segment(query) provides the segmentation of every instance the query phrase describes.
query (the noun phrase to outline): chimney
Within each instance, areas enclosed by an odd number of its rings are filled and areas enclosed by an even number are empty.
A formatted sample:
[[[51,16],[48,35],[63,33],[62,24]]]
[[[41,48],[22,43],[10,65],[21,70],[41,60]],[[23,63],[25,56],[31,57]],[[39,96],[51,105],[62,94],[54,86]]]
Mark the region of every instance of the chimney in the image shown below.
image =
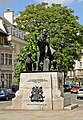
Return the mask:
[[[4,18],[8,20],[11,24],[13,24],[14,18],[14,11],[13,11],[9,9],[8,8],[5,12],[4,10]]]

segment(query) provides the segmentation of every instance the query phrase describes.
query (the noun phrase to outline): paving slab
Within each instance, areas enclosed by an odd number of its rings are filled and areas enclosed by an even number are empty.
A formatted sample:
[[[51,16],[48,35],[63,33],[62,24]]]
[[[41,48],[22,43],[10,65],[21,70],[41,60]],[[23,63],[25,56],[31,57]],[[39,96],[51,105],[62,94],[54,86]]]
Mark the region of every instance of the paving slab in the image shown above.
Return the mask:
[[[80,105],[76,108],[72,110],[49,110],[51,111],[47,110],[43,110],[45,111],[41,110],[35,110],[37,111],[33,110],[7,110],[6,107],[12,104],[10,103],[12,102],[3,102],[1,103],[0,104],[0,120],[83,120],[83,104],[78,104]]]
[[[31,110],[32,111],[28,110],[14,110],[0,109],[0,120],[83,120],[83,106],[79,106],[79,107],[72,110],[55,110],[47,111],[49,110],[44,111],[46,110],[42,111],[38,111],[40,110],[37,111]]]

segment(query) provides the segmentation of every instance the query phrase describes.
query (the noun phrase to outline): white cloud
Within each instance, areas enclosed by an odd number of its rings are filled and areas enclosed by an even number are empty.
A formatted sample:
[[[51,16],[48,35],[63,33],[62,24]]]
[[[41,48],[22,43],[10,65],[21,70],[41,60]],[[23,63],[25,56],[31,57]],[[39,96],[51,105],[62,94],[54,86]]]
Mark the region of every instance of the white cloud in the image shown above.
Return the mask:
[[[78,2],[82,2],[83,0],[78,0]]]
[[[14,0],[0,0],[0,7],[2,7],[10,4],[14,2]]]
[[[83,0],[35,0],[40,3],[43,2],[47,2],[48,4],[52,4],[53,3],[65,5],[70,4],[74,2],[79,2],[83,1]]]

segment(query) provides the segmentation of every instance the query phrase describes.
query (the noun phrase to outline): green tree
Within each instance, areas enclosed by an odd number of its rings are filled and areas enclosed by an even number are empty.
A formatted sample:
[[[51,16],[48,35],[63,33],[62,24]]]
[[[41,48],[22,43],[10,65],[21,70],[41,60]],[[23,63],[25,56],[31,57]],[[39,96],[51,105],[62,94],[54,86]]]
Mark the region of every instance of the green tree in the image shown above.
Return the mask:
[[[20,73],[24,71],[25,71],[25,62],[27,58],[27,53],[30,52],[32,53],[32,57],[33,63],[34,64],[36,60],[37,50],[37,48],[35,36],[33,33],[29,38],[29,41],[28,41],[26,46],[22,47],[20,51],[20,54],[18,54],[17,59],[17,60],[20,64],[15,67],[15,72],[14,77],[18,80],[16,81],[18,85],[19,82],[20,80]]]
[[[74,11],[70,9],[69,10],[66,6],[62,6],[59,4],[52,4],[52,6],[48,6],[48,4],[46,3],[44,3],[35,5],[34,4],[26,6],[25,10],[19,13],[21,15],[16,18],[17,26],[20,29],[24,31],[27,35],[27,42],[28,42],[26,47],[24,48],[29,48],[27,49],[29,50],[23,48],[21,52],[21,55],[18,56],[18,62],[19,60],[21,64],[24,64],[25,55],[23,58],[22,55],[24,55],[26,52],[26,50],[29,51],[31,51],[33,56],[32,56],[34,61],[36,60],[37,48],[36,40],[37,36],[41,33],[42,29],[46,28],[49,31],[50,35],[50,43],[52,48],[55,49],[55,54],[54,54],[56,62],[57,62],[57,68],[58,70],[62,70],[65,74],[66,77],[68,71],[73,69],[73,64],[74,66],[75,60],[76,60],[80,58],[80,55],[83,43],[83,36],[82,38],[83,29],[82,25],[80,25],[78,21],[78,17],[74,15]],[[20,71],[19,72],[20,74]]]

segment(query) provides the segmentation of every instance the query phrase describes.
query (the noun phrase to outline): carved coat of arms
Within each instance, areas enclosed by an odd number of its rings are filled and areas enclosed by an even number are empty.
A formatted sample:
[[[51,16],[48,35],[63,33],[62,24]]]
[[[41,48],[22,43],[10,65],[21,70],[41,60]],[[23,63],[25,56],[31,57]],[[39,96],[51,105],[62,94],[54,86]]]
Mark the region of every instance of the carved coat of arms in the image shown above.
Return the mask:
[[[43,92],[42,87],[38,87],[36,86],[32,88],[30,99],[31,99],[31,102],[44,102],[44,100],[45,96],[43,96]]]

